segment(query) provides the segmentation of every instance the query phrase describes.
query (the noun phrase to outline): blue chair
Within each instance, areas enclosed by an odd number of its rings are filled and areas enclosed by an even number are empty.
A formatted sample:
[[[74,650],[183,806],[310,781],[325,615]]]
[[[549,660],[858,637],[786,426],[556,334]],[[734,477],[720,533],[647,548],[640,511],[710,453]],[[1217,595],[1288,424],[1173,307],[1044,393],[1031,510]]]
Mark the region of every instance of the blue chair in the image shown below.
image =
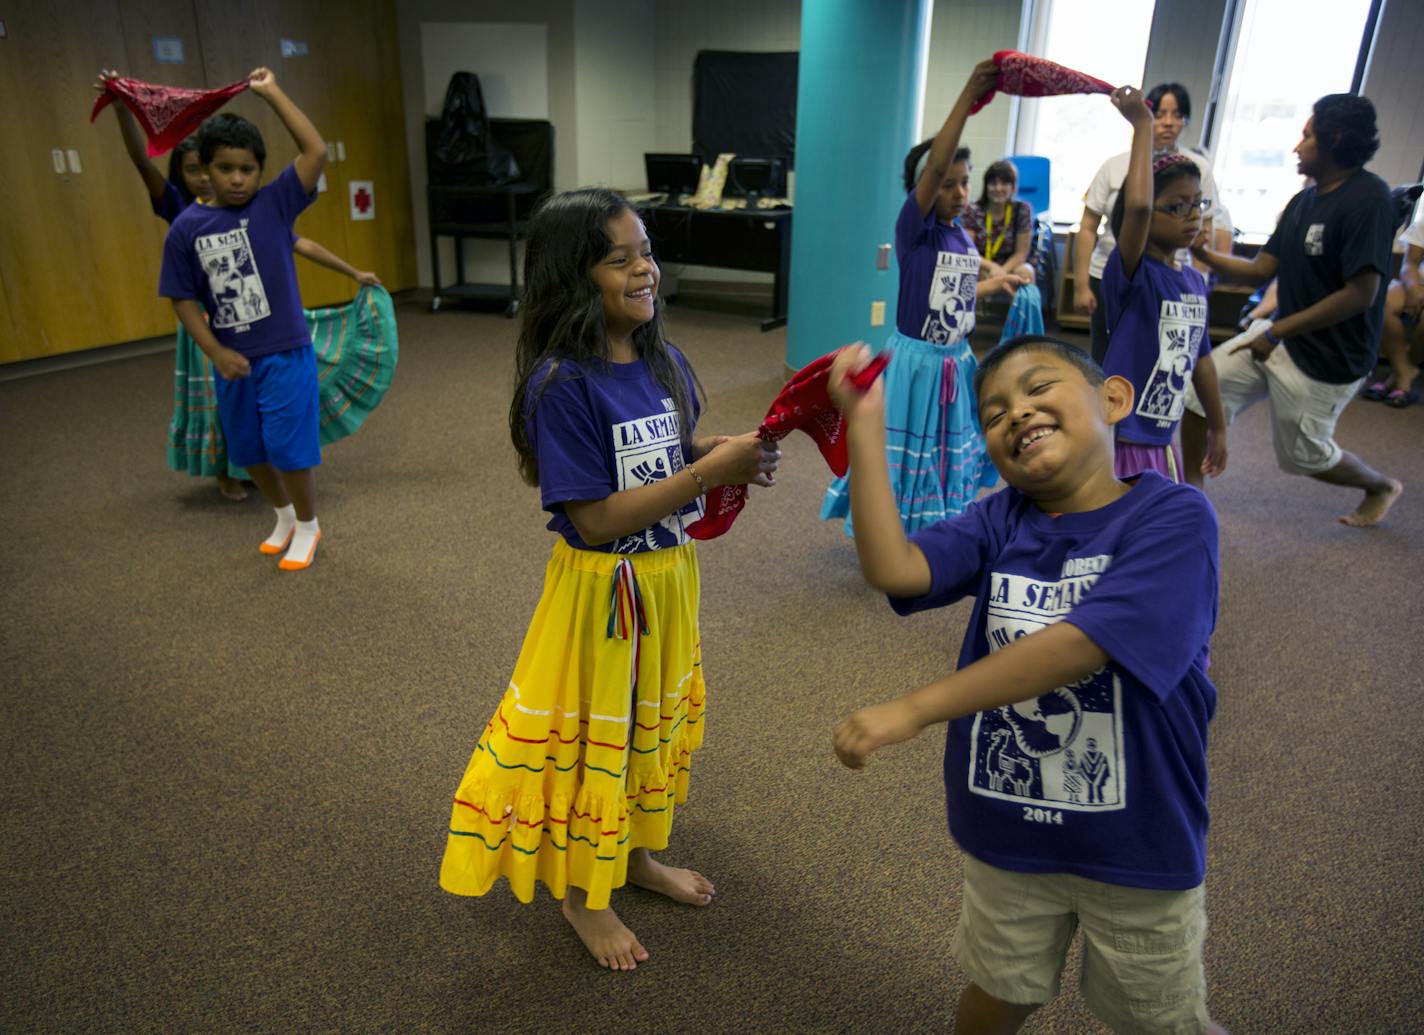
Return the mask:
[[[1047,214],[1050,202],[1050,161],[1047,157],[1028,155],[1013,155],[1008,158],[1017,167],[1019,182],[1017,196],[1031,205],[1036,217]]]
[[[1050,160],[1046,157],[1031,155],[1013,155],[1008,157],[1020,174],[1017,197],[1031,205],[1035,219],[1035,240],[1031,253],[1039,273],[1038,279],[1044,298],[1045,310],[1052,310],[1056,304],[1056,257],[1053,245],[1052,226],[1048,214],[1050,202]]]

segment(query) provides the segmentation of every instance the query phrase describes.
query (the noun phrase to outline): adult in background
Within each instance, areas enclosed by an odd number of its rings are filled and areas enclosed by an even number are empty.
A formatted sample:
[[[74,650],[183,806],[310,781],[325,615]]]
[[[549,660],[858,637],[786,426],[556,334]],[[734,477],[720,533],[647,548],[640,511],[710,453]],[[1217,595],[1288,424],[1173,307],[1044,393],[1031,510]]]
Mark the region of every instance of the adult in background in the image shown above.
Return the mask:
[[[1033,224],[1034,216],[1031,204],[1015,198],[1018,185],[1018,170],[1010,160],[1002,159],[991,164],[984,173],[982,191],[978,199],[966,206],[961,216],[961,224],[971,236],[981,256],[981,278],[1011,273],[1027,277],[1031,283],[1037,274],[1032,262]]]
[[[1106,356],[1107,336],[1106,317],[1100,303],[1100,289],[1103,270],[1116,242],[1104,216],[1112,211],[1127,173],[1131,152],[1124,152],[1110,158],[1100,167],[1087,191],[1073,256],[1074,288],[1073,305],[1078,312],[1091,314],[1091,349],[1093,357],[1101,364]],[[1205,214],[1207,223],[1212,227],[1213,243],[1217,249],[1230,252],[1231,228],[1224,211],[1219,208],[1218,190],[1208,158],[1201,151],[1179,146],[1179,140],[1191,119],[1191,102],[1187,89],[1179,83],[1163,83],[1148,92],[1147,99],[1153,111],[1153,160],[1172,152],[1179,152],[1190,158],[1201,172],[1202,197],[1211,203]],[[1185,265],[1191,260],[1184,250],[1178,257],[1180,264]]]
[[[1002,280],[1010,300],[1000,340],[1005,341],[1022,334],[1042,334],[1044,330],[1041,295],[1036,285],[1036,273],[1032,255],[1034,224],[1031,204],[1015,197],[1018,185],[1018,169],[1009,159],[1001,159],[991,164],[984,173],[983,186],[979,199],[966,205],[959,222],[970,235],[981,258],[979,281]],[[981,294],[992,293],[981,286]]]
[[[1375,109],[1367,98],[1336,93],[1317,100],[1296,150],[1299,172],[1315,181],[1289,201],[1272,236],[1253,259],[1247,260],[1195,245],[1194,254],[1222,276],[1256,285],[1276,276],[1279,304],[1276,318],[1259,320],[1215,355],[1221,396],[1227,420],[1265,396],[1270,398],[1277,463],[1288,473],[1307,475],[1331,484],[1361,489],[1365,496],[1355,510],[1339,519],[1348,526],[1363,527],[1377,524],[1403,492],[1402,483],[1375,470],[1333,441],[1337,418],[1376,365],[1397,210],[1388,185],[1362,167],[1379,148]],[[1205,445],[1203,409],[1190,389],[1182,429],[1184,465],[1200,464]]]

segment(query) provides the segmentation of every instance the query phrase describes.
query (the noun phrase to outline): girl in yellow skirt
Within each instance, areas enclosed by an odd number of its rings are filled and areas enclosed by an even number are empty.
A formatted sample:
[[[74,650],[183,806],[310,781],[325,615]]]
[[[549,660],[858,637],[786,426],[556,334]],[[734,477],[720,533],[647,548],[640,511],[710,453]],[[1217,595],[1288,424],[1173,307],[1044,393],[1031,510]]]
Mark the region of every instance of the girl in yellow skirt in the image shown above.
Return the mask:
[[[544,586],[507,690],[482,733],[456,792],[440,886],[459,895],[483,895],[503,876],[521,902],[532,902],[537,881],[545,884],[592,955],[606,968],[630,971],[649,954],[610,907],[610,894],[628,881],[691,905],[709,905],[715,888],[701,873],[659,863],[651,853],[668,847],[674,806],[686,801],[691,754],[702,743],[705,700],[698,631],[699,569],[686,528],[702,514],[704,495],[716,484],[770,484],[781,453],[751,432],[737,437],[693,437],[700,409],[697,379],[681,353],[664,339],[656,266],[643,224],[621,196],[590,188],[555,196],[536,211],[529,226],[524,299],[509,427],[525,480],[539,487],[549,529],[557,534]]]

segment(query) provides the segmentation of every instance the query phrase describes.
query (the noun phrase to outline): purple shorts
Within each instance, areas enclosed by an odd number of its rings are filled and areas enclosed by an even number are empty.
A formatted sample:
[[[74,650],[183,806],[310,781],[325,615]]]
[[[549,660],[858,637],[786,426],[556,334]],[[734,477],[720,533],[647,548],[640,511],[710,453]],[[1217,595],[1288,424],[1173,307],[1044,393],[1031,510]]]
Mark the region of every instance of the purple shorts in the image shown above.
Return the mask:
[[[1135,476],[1147,470],[1154,470],[1178,485],[1182,483],[1182,460],[1175,443],[1168,445],[1146,445],[1119,439],[1115,444],[1115,475],[1120,479]]]

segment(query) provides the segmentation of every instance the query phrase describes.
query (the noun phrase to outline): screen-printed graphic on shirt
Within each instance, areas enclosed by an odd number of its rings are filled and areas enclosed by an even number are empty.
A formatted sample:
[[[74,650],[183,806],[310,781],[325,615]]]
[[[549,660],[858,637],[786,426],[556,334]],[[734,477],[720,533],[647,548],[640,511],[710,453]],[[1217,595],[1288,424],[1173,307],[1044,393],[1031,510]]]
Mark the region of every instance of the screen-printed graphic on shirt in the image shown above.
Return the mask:
[[[1120,678],[1106,667],[1084,679],[1031,699],[977,714],[972,728],[968,786],[971,793],[1035,806],[1082,812],[1120,810],[1126,806],[1126,775]],[[986,635],[991,653],[1066,616],[1091,587],[1111,561],[1111,556],[1069,559],[1059,582],[1045,582],[1009,573],[992,573],[986,614]]]
[[[665,397],[662,401],[665,412],[645,416],[613,424],[610,429],[614,450],[618,492],[638,488],[672,476],[684,468],[680,429],[680,418],[673,400]],[[681,545],[690,540],[684,528],[699,515],[701,498],[640,531],[617,539],[612,548],[613,553],[635,552],[640,549],[658,549]]]
[[[1156,420],[1160,427],[1171,427],[1181,419],[1185,402],[1185,394],[1206,330],[1206,302],[1200,295],[1186,294],[1179,300],[1161,300],[1158,324],[1159,353],[1156,364],[1145,384],[1136,408],[1137,415],[1148,420]]]
[[[201,266],[208,279],[215,307],[210,319],[214,328],[241,328],[271,315],[271,306],[253,258],[253,251],[246,226],[232,230],[195,238],[194,245]]]
[[[981,260],[977,253],[965,254],[941,250],[931,282],[928,303],[929,309],[920,336],[923,340],[937,344],[959,342],[971,334],[975,326],[975,301],[979,268]]]

